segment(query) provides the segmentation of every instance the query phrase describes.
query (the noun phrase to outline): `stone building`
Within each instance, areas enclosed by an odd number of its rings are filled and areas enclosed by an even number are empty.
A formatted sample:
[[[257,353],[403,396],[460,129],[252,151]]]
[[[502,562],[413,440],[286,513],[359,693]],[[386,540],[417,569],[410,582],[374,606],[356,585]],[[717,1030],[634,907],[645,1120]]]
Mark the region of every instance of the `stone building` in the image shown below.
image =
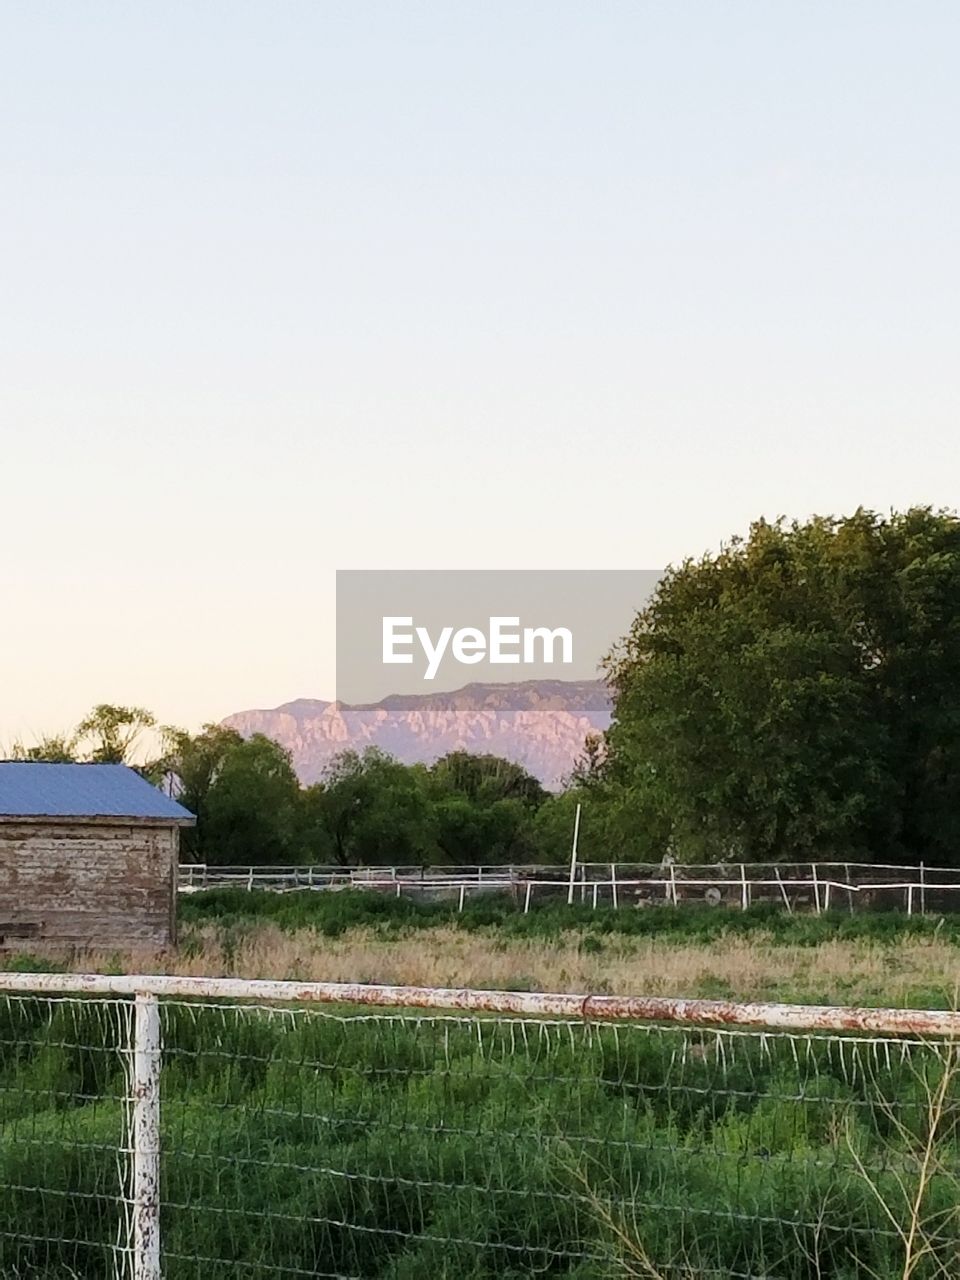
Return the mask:
[[[180,828],[195,823],[194,816],[127,766],[114,764],[0,762],[0,946],[29,945],[29,940],[92,947],[162,948],[176,941],[176,902]]]

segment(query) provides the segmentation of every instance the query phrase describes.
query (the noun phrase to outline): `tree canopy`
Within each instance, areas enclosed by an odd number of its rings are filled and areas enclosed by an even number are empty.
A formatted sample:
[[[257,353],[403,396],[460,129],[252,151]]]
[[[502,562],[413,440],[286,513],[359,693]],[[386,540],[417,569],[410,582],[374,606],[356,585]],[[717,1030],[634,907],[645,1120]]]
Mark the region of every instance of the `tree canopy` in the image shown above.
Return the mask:
[[[919,508],[885,518],[861,509],[846,519],[816,518],[804,523],[754,523],[747,539],[735,539],[718,554],[671,568],[607,666],[616,702],[601,782],[612,825],[629,828],[636,851],[656,855],[668,846],[683,860],[831,857],[954,863],[960,858],[960,520],[949,514]]]
[[[342,865],[377,864],[417,864],[434,860],[436,849],[434,820],[424,783],[422,767],[407,767],[375,747],[361,753],[346,751],[337,756],[326,770],[323,780],[308,790],[306,798],[316,813],[315,831],[324,832],[334,861]]]
[[[155,717],[144,708],[109,704],[99,704],[77,725],[75,743],[81,749],[86,746],[88,759],[98,763],[123,763],[127,761],[143,731],[156,727]]]

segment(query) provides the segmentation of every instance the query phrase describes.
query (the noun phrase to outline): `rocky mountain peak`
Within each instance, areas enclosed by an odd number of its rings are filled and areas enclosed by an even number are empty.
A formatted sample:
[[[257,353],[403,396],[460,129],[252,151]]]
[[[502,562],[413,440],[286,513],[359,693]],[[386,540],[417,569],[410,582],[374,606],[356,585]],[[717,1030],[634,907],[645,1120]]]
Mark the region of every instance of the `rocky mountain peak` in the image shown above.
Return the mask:
[[[610,694],[602,681],[549,680],[510,683],[470,684],[451,692],[420,695],[392,695],[375,704],[359,705],[300,698],[273,709],[240,711],[222,721],[246,736],[261,732],[289,749],[301,781],[306,785],[318,780],[333,757],[341,751],[376,746],[406,763],[429,763],[454,750],[493,754],[517,761],[549,788],[557,788],[570,772],[588,734],[606,730],[611,718]]]

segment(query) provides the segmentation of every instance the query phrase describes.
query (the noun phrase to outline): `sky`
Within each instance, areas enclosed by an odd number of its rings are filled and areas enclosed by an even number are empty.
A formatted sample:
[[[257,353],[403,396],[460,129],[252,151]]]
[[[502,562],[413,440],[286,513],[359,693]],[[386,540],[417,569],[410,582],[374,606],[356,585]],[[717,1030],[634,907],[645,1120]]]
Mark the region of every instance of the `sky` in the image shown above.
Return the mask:
[[[756,518],[959,504],[960,82],[960,7],[951,3],[581,0],[188,2],[7,0],[0,24],[0,745],[69,727],[96,701],[135,702],[188,729],[241,709],[333,694],[335,569],[655,568],[717,547]]]

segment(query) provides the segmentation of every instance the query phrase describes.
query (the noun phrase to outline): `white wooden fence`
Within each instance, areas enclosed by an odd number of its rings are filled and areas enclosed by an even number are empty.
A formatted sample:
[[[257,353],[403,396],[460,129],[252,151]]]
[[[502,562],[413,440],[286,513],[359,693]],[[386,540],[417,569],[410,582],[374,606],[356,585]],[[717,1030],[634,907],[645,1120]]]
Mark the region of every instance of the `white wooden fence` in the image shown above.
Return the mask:
[[[570,868],[558,866],[518,865],[340,867],[325,865],[303,866],[225,866],[182,864],[179,873],[179,888],[185,894],[215,887],[284,892],[304,890],[331,891],[361,889],[417,898],[455,900],[462,911],[466,899],[480,893],[510,893],[525,913],[536,903],[568,901],[590,906],[637,907],[699,903],[744,909],[761,902],[777,904],[788,912],[895,908],[910,914],[960,910],[960,869],[824,862],[820,863],[721,863],[692,865],[615,863],[581,863],[576,866],[571,895]]]

